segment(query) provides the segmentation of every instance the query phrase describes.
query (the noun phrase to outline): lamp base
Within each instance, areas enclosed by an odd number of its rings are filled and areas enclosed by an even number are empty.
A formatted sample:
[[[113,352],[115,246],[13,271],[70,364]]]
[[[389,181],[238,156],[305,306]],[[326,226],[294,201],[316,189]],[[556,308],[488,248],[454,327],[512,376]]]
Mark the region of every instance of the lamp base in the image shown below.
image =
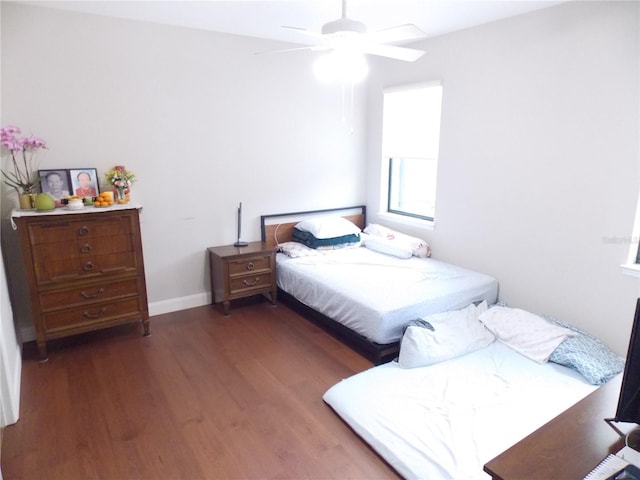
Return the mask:
[[[246,242],[238,240],[233,245],[237,247],[241,247],[248,246],[248,242]]]

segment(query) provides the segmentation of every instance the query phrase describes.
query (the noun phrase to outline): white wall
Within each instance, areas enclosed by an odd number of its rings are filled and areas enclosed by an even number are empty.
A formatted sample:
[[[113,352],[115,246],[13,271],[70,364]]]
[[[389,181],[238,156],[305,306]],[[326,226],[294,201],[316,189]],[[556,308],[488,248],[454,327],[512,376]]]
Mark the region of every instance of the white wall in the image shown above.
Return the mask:
[[[639,2],[574,2],[417,43],[428,53],[414,65],[378,61],[370,85],[369,145],[367,179],[369,212],[375,213],[379,204],[381,99],[383,87],[441,78],[444,90],[435,229],[410,229],[430,241],[435,257],[490,273],[500,280],[500,298],[512,305],[553,315],[574,323],[596,335],[621,354],[625,353],[635,302],[640,293],[639,279],[623,275],[619,266],[627,260],[640,183],[639,120]]]
[[[312,75],[313,54],[307,52],[273,55],[253,54],[289,46],[280,43],[176,27],[93,16],[2,2],[2,124],[15,124],[47,140],[49,149],[41,159],[41,168],[97,167],[99,174],[119,163],[136,173],[139,181],[134,185],[132,199],[143,204],[142,231],[150,309],[154,313],[207,303],[210,296],[206,248],[236,241],[236,204],[243,202],[243,240],[259,240],[259,216],[263,214],[365,203],[364,95],[357,91],[353,134],[341,123],[342,107],[340,90],[318,84]],[[5,218],[14,203],[4,188],[2,213]]]
[[[240,200],[245,208],[245,240],[258,239],[259,214],[367,202],[374,221],[380,183],[379,138],[382,87],[440,78],[445,86],[436,230],[412,230],[431,241],[436,257],[493,274],[500,280],[500,297],[511,304],[557,316],[584,327],[624,354],[636,296],[640,295],[638,279],[622,275],[619,266],[626,261],[639,188],[638,113],[638,2],[573,2],[418,43],[428,53],[415,64],[372,59],[368,99],[358,90],[353,136],[340,122],[340,95],[317,83],[311,76],[312,55],[302,54],[255,56],[254,52],[282,48],[281,44],[256,39],[84,15],[2,2],[2,124],[14,123],[46,139],[51,147],[41,161],[42,168],[94,166],[101,172],[115,164],[124,164],[139,176],[133,198],[143,204],[143,240],[151,310],[157,312],[207,302],[209,291],[205,247],[235,241],[235,207]],[[3,190],[2,214],[5,218],[12,203]]]

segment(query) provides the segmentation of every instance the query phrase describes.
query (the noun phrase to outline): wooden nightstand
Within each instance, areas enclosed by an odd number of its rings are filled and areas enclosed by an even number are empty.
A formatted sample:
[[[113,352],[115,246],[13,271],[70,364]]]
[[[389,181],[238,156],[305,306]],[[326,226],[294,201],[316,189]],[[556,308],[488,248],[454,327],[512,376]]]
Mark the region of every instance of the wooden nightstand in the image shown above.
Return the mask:
[[[269,294],[271,302],[275,305],[277,292],[276,277],[275,248],[269,248],[264,242],[250,242],[247,246],[237,247],[232,245],[213,247],[207,249],[209,253],[213,304],[223,303],[224,314],[228,316],[231,300],[259,294]]]

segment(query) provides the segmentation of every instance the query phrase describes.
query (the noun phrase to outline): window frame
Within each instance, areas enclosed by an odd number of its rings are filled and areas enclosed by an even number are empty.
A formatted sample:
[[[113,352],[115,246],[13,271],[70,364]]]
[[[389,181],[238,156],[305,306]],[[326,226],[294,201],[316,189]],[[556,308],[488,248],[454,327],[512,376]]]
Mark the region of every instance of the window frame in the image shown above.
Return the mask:
[[[424,215],[419,214],[410,212],[403,210],[397,210],[391,207],[392,197],[392,189],[393,177],[392,173],[393,169],[393,162],[394,158],[397,160],[408,158],[409,157],[386,157],[388,164],[387,181],[388,179],[387,192],[387,202],[386,211],[391,214],[404,216],[427,221],[431,222],[435,222],[435,209],[434,212],[434,216]]]
[[[419,222],[420,224],[433,226],[435,223],[435,207],[433,213],[433,217],[427,214],[423,215],[396,209],[391,207],[392,193],[392,158],[423,158],[399,155],[388,155],[385,150],[384,139],[384,128],[385,116],[384,109],[385,95],[390,93],[434,87],[441,87],[440,110],[440,116],[438,128],[438,143],[439,145],[442,129],[442,114],[444,91],[444,86],[442,80],[433,80],[431,81],[399,85],[382,89],[383,97],[382,130],[381,134],[382,144],[381,170],[384,176],[381,185],[380,206],[382,210],[380,214],[394,218],[404,223],[412,222]],[[438,152],[435,157],[436,165],[436,171],[440,156],[438,144]],[[436,184],[435,191],[437,193],[437,174],[434,183]],[[431,159],[425,157],[425,161]],[[436,194],[434,192],[434,204]]]

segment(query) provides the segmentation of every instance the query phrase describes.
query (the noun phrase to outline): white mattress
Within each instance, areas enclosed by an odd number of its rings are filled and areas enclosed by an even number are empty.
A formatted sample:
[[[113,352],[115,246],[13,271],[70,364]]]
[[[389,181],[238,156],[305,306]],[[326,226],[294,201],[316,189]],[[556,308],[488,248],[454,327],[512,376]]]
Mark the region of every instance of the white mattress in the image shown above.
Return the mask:
[[[484,464],[594,390],[577,372],[556,364],[538,364],[522,356],[498,341],[488,347],[458,358],[427,367],[403,370],[395,361],[375,367],[340,382],[329,389],[322,398],[404,478],[439,479],[469,479],[490,478],[482,470]]]
[[[291,258],[279,253],[277,259],[277,283],[279,287],[300,301],[374,342],[381,344],[391,343],[400,340],[403,326],[410,320],[434,313],[463,308],[476,301],[486,300],[490,305],[497,300],[498,282],[494,277],[429,258],[417,258],[401,259],[372,251],[364,247],[349,249],[342,249],[315,256]]]

